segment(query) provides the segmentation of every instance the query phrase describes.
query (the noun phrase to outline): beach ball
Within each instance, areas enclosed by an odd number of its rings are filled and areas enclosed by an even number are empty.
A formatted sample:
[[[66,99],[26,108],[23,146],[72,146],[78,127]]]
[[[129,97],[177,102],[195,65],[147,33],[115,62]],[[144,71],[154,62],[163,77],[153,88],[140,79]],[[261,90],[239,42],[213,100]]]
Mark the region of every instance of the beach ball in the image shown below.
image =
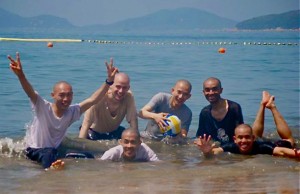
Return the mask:
[[[165,135],[163,136],[175,136],[181,132],[181,120],[175,115],[169,114],[165,117],[171,120],[170,121],[166,120],[165,119],[166,127],[162,129],[161,128],[161,132]]]

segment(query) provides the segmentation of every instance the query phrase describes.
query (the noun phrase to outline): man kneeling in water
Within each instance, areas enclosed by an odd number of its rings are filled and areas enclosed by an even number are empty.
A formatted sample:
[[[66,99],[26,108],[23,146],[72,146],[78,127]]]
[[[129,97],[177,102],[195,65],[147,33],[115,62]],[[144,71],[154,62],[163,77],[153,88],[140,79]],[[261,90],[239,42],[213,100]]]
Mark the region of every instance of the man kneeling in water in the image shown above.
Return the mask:
[[[114,147],[105,152],[101,158],[99,159],[103,160],[122,161],[122,160],[127,161],[159,161],[159,160],[153,150],[144,143],[142,143],[140,136],[139,131],[136,130],[131,128],[128,128],[123,131],[121,138],[119,141],[120,145]]]
[[[27,79],[23,70],[19,53],[17,53],[15,60],[11,56],[7,56],[10,62],[10,68],[17,77],[24,91],[30,99],[34,113],[35,113],[32,124],[26,134],[26,157],[41,164],[44,169],[60,169],[64,167],[64,163],[62,160],[58,160],[57,150],[63,139],[69,126],[76,121],[79,120],[81,115],[88,109],[102,99],[103,99],[109,88],[108,82],[112,81],[118,70],[115,66],[114,68],[112,61],[108,64],[106,61],[107,73],[108,78],[105,83],[88,98],[77,104],[71,104],[73,99],[73,93],[72,86],[65,81],[57,82],[54,86],[51,95],[53,99],[52,103],[41,97],[34,89],[31,84]]]
[[[249,155],[260,154],[267,154],[277,156],[281,156],[295,158],[300,159],[300,150],[294,149],[294,140],[292,136],[292,133],[284,119],[277,109],[274,100],[274,96],[270,96],[269,93],[264,91],[261,104],[254,123],[252,129],[250,125],[245,124],[241,124],[235,128],[234,143],[229,143],[225,144],[220,147],[214,147],[214,144],[210,144],[211,136],[204,135],[195,141],[195,143],[198,147],[204,154],[206,156],[213,154],[218,154],[224,152],[229,152],[239,154]],[[266,141],[256,141],[255,138],[258,137],[262,137],[264,125],[264,111],[266,107],[271,110],[277,128],[277,132],[282,139],[274,143]]]

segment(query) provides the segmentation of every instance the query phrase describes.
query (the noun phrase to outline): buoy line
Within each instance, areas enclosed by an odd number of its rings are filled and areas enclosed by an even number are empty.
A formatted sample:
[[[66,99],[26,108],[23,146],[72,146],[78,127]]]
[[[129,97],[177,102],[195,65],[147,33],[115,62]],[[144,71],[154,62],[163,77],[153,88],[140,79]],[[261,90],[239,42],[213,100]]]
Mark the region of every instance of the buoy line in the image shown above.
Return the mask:
[[[45,39],[25,38],[1,38],[0,36],[0,41],[11,41],[32,42],[57,42],[66,43],[85,42],[103,44],[126,44],[147,45],[240,45],[267,46],[298,46],[299,44],[300,43],[296,43],[287,42],[289,43],[283,42],[226,42],[218,41],[220,42],[214,41],[190,42],[146,42],[126,41],[120,41],[100,40],[92,40],[72,39]]]

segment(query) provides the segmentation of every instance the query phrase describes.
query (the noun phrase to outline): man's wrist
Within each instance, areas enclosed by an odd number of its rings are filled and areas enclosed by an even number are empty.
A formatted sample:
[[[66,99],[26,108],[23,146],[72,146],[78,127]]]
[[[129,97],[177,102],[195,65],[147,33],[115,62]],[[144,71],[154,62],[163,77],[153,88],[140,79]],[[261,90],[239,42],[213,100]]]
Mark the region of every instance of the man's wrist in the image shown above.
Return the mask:
[[[107,78],[105,81],[106,84],[111,86],[112,84],[113,86],[114,81],[109,81]]]

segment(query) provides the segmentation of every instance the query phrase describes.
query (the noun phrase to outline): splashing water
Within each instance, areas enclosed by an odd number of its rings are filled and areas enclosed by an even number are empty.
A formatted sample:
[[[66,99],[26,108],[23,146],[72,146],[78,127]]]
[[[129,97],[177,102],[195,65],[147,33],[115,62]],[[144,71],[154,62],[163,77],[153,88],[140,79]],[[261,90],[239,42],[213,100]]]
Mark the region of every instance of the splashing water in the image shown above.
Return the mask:
[[[25,143],[24,139],[20,140],[16,140],[14,141],[13,139],[6,137],[0,139],[0,156],[11,157],[15,156],[20,157],[21,157],[22,154],[24,149],[25,149]]]

